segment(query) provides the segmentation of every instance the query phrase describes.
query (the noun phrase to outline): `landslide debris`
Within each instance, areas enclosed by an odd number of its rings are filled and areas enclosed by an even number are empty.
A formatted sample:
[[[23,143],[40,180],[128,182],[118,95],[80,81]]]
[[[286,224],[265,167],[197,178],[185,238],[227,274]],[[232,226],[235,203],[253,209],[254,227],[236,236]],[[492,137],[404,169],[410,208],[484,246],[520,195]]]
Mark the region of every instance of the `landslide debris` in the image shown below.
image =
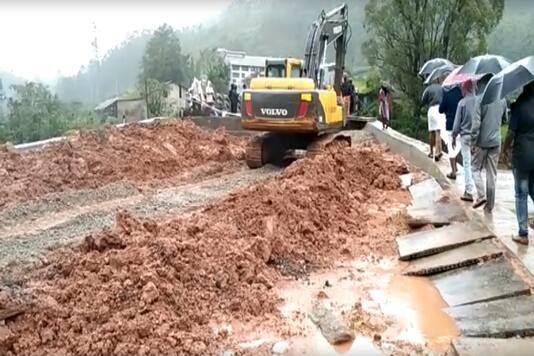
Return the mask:
[[[148,126],[134,125],[121,128],[111,127],[90,131],[82,131],[62,142],[50,145],[42,150],[20,153],[0,147],[0,208],[11,202],[25,201],[37,198],[49,193],[82,188],[97,188],[113,182],[124,180],[135,182],[143,182],[174,177],[194,167],[210,162],[225,162],[241,160],[244,155],[245,140],[228,134],[223,130],[205,131],[189,120],[182,121],[156,122]]]
[[[214,331],[214,325],[223,317],[243,320],[277,314],[278,299],[272,288],[281,275],[274,261],[284,260],[294,264],[328,265],[343,257],[394,255],[393,242],[398,230],[398,224],[388,221],[385,211],[393,196],[401,196],[408,202],[408,194],[400,189],[399,175],[408,171],[405,163],[376,144],[366,144],[341,150],[332,149],[314,158],[298,160],[280,175],[258,184],[238,191],[192,215],[163,220],[141,220],[126,212],[117,213],[115,227],[87,237],[80,247],[61,250],[51,254],[46,265],[30,274],[24,286],[33,296],[26,313],[7,324],[10,337],[0,343],[0,354],[35,355],[65,354],[88,355],[114,354],[119,355],[176,355],[180,354],[205,355],[221,351],[228,341],[226,333]]]

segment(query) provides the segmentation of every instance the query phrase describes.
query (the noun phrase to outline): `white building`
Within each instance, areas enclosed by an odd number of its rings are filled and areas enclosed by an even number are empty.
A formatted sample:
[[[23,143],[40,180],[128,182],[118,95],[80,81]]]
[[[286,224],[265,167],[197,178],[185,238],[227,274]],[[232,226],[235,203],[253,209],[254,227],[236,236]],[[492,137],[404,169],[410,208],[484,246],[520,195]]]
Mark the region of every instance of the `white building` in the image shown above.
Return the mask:
[[[262,75],[265,71],[265,62],[269,59],[274,59],[270,57],[254,56],[247,55],[245,52],[228,50],[220,47],[217,51],[222,57],[226,64],[230,66],[230,84],[236,84],[239,90],[245,81],[245,77]]]

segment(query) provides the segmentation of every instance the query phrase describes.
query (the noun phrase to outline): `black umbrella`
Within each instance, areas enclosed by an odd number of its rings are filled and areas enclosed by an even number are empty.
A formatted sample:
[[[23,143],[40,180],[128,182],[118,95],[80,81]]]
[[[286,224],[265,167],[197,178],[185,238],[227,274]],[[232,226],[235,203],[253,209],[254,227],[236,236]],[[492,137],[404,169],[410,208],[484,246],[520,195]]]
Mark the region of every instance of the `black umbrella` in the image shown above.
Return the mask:
[[[455,65],[451,64],[446,64],[434,69],[426,79],[424,83],[425,85],[429,85],[430,84],[439,78],[448,76],[455,68]]]
[[[485,105],[504,98],[515,91],[534,81],[534,56],[529,56],[508,66],[492,78],[487,85],[482,100],[482,104]]]
[[[458,73],[459,74],[482,74],[491,73],[495,74],[498,73],[510,64],[510,61],[503,57],[502,56],[486,54],[472,58],[462,66]]]
[[[440,58],[433,58],[435,59],[428,60],[421,68],[418,74],[420,77],[425,78],[432,73],[433,70],[442,66],[447,65],[453,66],[453,63],[446,59]]]

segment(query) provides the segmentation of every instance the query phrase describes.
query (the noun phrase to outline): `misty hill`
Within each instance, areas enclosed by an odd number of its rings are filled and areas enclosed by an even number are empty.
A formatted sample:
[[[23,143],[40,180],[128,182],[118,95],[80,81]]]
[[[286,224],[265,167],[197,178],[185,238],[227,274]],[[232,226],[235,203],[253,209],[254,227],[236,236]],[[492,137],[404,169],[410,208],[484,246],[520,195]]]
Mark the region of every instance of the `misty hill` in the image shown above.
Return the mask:
[[[291,56],[302,57],[309,27],[323,8],[326,12],[340,4],[341,0],[295,0],[291,1],[279,0],[234,0],[218,19],[209,24],[186,29],[180,31],[183,52],[194,55],[204,48],[223,47],[236,50],[243,50],[251,54],[286,57]],[[136,85],[144,49],[150,37],[150,32],[144,31],[133,36],[109,52],[102,61],[100,69],[93,63],[81,69],[77,76],[60,79],[56,91],[63,100],[84,102],[93,104],[104,99],[117,95]],[[532,54],[534,35],[530,30],[530,23],[534,15],[534,3],[529,0],[506,0],[505,14],[501,23],[489,38],[489,52],[501,54],[513,60]],[[349,7],[349,17],[352,30],[352,36],[348,49],[346,66],[350,69],[366,64],[361,51],[361,45],[366,37],[363,25],[366,0],[346,0]]]
[[[341,0],[299,0],[295,1],[273,0],[269,1],[257,0],[235,0],[216,23],[210,26],[202,26],[181,32],[181,39],[184,50],[194,52],[206,47],[222,47],[237,50],[243,50],[250,54],[280,57],[286,57],[290,56],[302,58],[307,34],[313,21],[315,21],[322,10],[329,11],[341,4]],[[349,5],[349,20],[352,30],[352,37],[348,47],[347,66],[359,66],[365,64],[361,54],[360,47],[366,35],[362,25],[364,18],[364,7],[368,0],[354,0],[345,2]]]

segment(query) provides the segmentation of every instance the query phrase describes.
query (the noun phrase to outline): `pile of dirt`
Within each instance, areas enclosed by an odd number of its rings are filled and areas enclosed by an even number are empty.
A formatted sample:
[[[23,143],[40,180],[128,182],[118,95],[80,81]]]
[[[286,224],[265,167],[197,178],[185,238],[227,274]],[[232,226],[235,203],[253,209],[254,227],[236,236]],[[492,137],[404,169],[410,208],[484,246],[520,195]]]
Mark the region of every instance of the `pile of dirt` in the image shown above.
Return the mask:
[[[63,142],[52,145],[42,150],[24,153],[18,153],[5,149],[0,149],[0,208],[11,202],[34,199],[48,193],[81,188],[96,188],[115,181],[126,180],[134,182],[142,182],[173,177],[190,169],[209,162],[224,162],[240,160],[244,157],[245,140],[229,135],[223,129],[212,132],[204,131],[190,121],[171,121],[166,123],[157,122],[149,126],[134,125],[123,128],[110,127],[94,131],[83,131]]]
[[[229,318],[242,319],[277,314],[277,298],[272,286],[281,277],[274,261],[283,260],[292,265],[320,265],[332,263],[342,256],[393,254],[393,240],[398,232],[397,223],[389,220],[384,210],[394,197],[407,202],[409,198],[406,192],[401,192],[398,175],[406,172],[406,165],[379,146],[370,144],[297,161],[280,176],[239,191],[191,216],[179,217],[164,221],[140,220],[124,212],[118,214],[114,228],[88,237],[80,248],[55,252],[50,256],[48,265],[32,273],[25,287],[34,294],[28,312],[8,324],[9,334],[0,344],[0,353],[42,355],[51,354],[118,355],[141,354],[213,354],[229,342],[225,331],[216,332],[216,322]]]

